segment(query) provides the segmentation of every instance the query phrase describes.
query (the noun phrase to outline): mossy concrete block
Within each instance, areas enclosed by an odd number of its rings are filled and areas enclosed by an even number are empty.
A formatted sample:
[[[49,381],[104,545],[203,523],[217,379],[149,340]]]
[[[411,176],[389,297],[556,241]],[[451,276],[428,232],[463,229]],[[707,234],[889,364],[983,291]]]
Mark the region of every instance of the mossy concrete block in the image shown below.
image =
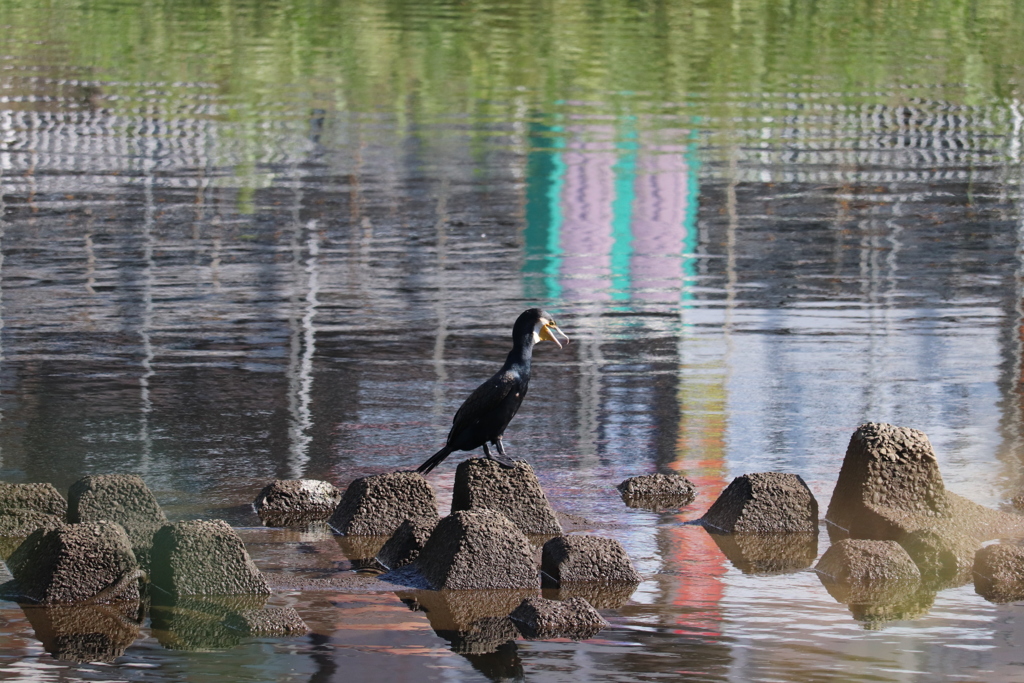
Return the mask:
[[[327,520],[334,512],[341,500],[342,491],[328,482],[316,480],[300,479],[298,480],[277,480],[263,488],[253,503],[258,515],[265,525],[282,527],[299,525],[317,521]]]
[[[563,602],[538,598],[526,598],[509,616],[526,639],[540,639],[569,638],[573,640],[584,640],[592,637],[609,625],[594,608],[582,598],[575,597]]]
[[[310,630],[295,609],[288,607],[264,607],[260,609],[241,610],[230,614],[224,619],[224,625],[228,628],[247,636],[270,636],[301,635],[306,633]]]
[[[556,537],[546,542],[542,549],[541,567],[543,584],[555,587],[568,583],[589,582],[638,584],[642,579],[619,541],[610,538],[587,535],[570,535]]]
[[[973,565],[973,576],[976,593],[993,602],[1000,603],[1024,600],[1024,547],[1001,543],[987,546],[977,551]]]
[[[394,570],[411,563],[419,556],[437,524],[420,518],[420,520],[407,520],[402,523],[395,532],[381,548],[376,557],[377,562],[386,570]]]
[[[434,589],[460,589],[535,588],[538,584],[538,574],[529,540],[515,525],[500,513],[490,509],[456,511],[438,523],[417,559],[419,570]]]
[[[265,579],[250,558],[241,540],[232,528],[222,520],[188,520],[165,526],[154,536],[152,581],[156,586],[172,595],[190,596],[201,595],[265,595],[270,593]]]
[[[692,503],[696,496],[696,486],[685,477],[675,474],[654,473],[629,478],[620,483],[617,488],[624,502],[630,507],[656,510],[683,507]]]
[[[19,484],[0,482],[0,510],[15,509],[26,509],[57,516],[62,520],[66,518],[68,503],[51,483],[41,483]]]
[[[389,536],[407,519],[436,522],[439,517],[434,491],[425,478],[416,472],[392,472],[360,478],[351,482],[329,521],[330,526],[341,534],[360,536]]]
[[[531,466],[523,461],[516,461],[514,467],[508,468],[489,458],[473,458],[461,462],[456,470],[451,511],[486,509],[497,511],[515,524],[524,534],[561,535],[562,529],[549,503]]]
[[[150,553],[154,535],[167,521],[155,497],[140,477],[133,475],[112,474],[87,476],[74,483],[69,490],[67,519],[72,523],[105,520],[116,522],[123,527],[132,541],[132,545],[141,567],[148,570]]]
[[[106,521],[62,525],[52,529],[39,529],[31,534],[11,556],[8,565],[17,582],[20,594],[30,601],[43,604],[72,604],[90,600],[97,602],[131,601],[140,599],[138,564],[125,531],[118,523]]]
[[[818,527],[818,505],[813,495],[802,478],[795,474],[769,472],[741,475],[732,481],[702,518],[703,523],[725,533],[773,533],[816,532]]]
[[[6,508],[8,509],[0,509],[0,537],[27,537],[36,530],[41,528],[46,529],[56,528],[64,523],[63,518],[55,515],[33,509]]]

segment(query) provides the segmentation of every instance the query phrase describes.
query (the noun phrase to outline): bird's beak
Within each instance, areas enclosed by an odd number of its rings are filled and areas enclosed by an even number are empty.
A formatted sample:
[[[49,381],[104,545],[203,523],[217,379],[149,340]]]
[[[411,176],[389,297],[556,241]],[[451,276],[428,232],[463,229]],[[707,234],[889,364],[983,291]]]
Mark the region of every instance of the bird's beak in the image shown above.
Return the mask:
[[[554,342],[560,349],[564,346],[558,338],[558,334],[564,339],[565,343],[569,343],[569,339],[557,326],[554,322],[546,322],[541,326],[540,335],[539,333],[540,339]]]

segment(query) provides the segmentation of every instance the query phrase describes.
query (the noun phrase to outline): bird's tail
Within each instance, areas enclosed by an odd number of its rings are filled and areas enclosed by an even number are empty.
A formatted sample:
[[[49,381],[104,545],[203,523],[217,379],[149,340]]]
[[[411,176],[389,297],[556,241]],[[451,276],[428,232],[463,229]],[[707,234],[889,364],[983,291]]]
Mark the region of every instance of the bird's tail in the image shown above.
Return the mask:
[[[431,471],[451,453],[454,450],[447,445],[432,456],[419,467],[416,471],[421,474],[426,474]]]

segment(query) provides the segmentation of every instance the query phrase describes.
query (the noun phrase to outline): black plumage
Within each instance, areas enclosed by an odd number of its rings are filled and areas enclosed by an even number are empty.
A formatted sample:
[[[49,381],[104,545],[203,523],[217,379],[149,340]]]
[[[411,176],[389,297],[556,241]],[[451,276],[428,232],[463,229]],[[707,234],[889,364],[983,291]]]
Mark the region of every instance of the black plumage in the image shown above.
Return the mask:
[[[445,446],[420,466],[416,472],[427,474],[454,451],[470,451],[482,446],[485,456],[511,468],[512,463],[507,459],[502,442],[502,435],[526,396],[530,379],[532,354],[535,343],[542,340],[554,341],[561,349],[560,334],[567,343],[568,339],[558,328],[551,316],[540,309],[534,308],[521,313],[513,327],[513,347],[501,369],[472,392],[456,413]],[[491,453],[488,444],[495,446],[497,455]]]

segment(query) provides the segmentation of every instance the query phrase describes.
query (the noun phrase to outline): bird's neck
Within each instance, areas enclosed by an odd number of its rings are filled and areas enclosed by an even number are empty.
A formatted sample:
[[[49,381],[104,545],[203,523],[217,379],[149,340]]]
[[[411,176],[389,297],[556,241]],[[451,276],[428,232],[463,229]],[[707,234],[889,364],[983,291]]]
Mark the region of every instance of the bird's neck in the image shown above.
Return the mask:
[[[533,347],[532,331],[528,337],[521,339],[515,339],[513,347],[506,359],[505,366],[509,368],[515,366],[522,372],[529,373],[531,364]]]

